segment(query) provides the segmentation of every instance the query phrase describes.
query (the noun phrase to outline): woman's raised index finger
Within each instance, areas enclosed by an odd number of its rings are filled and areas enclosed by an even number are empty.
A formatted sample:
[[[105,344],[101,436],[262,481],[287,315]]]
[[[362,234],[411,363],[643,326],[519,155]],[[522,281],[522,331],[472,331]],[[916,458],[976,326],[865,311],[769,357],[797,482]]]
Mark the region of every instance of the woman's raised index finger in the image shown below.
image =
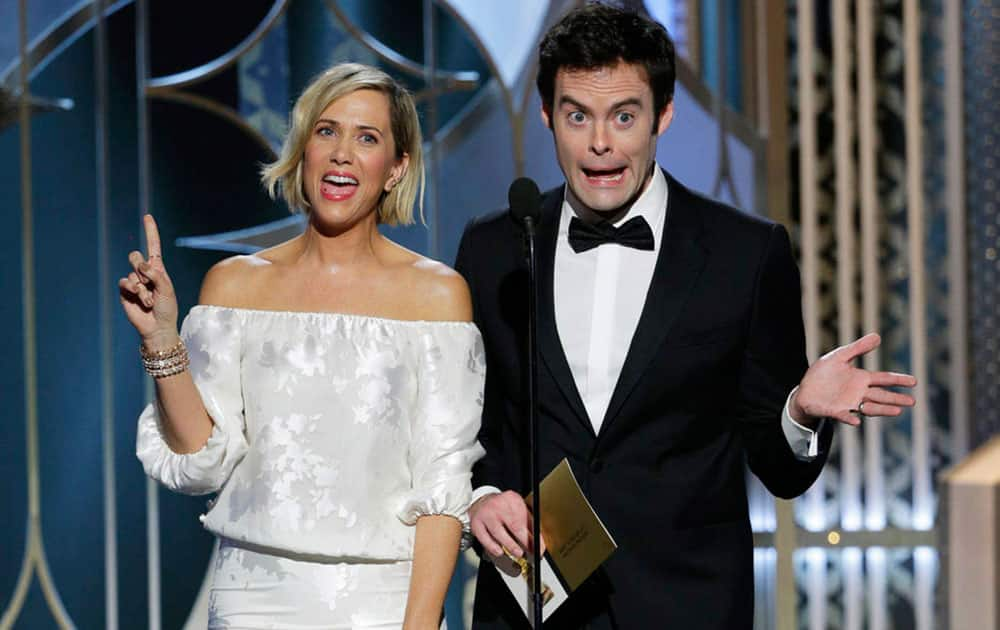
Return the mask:
[[[156,223],[151,214],[144,215],[144,224],[147,247],[147,258],[158,257],[162,258],[162,254],[160,240]]]

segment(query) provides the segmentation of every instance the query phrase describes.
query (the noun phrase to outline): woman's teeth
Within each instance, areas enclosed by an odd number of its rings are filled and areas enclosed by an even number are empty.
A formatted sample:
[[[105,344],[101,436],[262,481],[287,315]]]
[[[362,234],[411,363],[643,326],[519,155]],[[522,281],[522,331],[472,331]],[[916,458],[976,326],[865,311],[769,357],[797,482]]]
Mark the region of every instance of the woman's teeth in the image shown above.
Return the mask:
[[[336,185],[357,185],[358,181],[352,177],[331,175],[328,175],[323,178],[323,182],[330,183]]]

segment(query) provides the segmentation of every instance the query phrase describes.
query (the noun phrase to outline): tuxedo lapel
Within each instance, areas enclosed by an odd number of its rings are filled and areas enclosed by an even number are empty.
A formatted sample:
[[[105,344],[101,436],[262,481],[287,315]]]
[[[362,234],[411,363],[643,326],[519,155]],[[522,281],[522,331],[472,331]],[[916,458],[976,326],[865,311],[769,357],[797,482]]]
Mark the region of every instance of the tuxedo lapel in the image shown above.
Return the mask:
[[[536,233],[536,257],[538,288],[538,348],[543,362],[561,391],[568,405],[590,434],[594,435],[593,426],[585,409],[563,349],[556,325],[554,305],[554,272],[555,254],[563,196],[563,187],[547,194],[543,201],[542,215]]]
[[[620,411],[624,403],[637,384],[651,359],[655,356],[696,283],[705,265],[707,253],[698,242],[701,230],[700,217],[686,190],[667,174],[668,196],[663,236],[646,300],[624,364],[601,426],[601,434],[605,433]]]

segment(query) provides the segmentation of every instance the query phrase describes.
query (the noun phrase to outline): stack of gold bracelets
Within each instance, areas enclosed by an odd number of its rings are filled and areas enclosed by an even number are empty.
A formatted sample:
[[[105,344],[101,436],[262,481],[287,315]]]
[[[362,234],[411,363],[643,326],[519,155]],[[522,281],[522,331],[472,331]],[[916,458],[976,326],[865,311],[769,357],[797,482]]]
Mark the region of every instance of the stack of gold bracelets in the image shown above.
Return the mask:
[[[190,364],[189,356],[183,341],[179,341],[176,345],[169,349],[161,351],[148,351],[140,344],[140,352],[144,368],[149,375],[155,378],[161,378],[175,375],[187,370]]]

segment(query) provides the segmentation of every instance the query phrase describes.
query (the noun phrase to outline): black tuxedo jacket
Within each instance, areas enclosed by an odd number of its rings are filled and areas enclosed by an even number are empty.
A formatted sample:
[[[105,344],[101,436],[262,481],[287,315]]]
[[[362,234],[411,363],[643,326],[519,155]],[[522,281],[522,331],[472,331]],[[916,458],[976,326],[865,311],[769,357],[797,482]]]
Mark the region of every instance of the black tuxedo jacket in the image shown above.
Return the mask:
[[[667,175],[668,201],[664,231],[649,293],[600,431],[595,434],[569,368],[556,329],[553,299],[553,266],[563,187],[546,193],[537,232],[539,291],[539,379],[540,461],[543,474],[567,457],[584,491],[618,544],[617,552],[546,622],[546,628],[579,628],[599,616],[604,624],[623,629],[675,628],[728,630],[752,627],[753,591],[752,552],[744,463],[779,497],[792,498],[804,492],[818,476],[829,450],[832,428],[822,431],[819,457],[806,464],[793,456],[779,424],[785,400],[806,369],[799,277],[786,231],[781,226],[745,214],[694,193]],[[519,227],[503,212],[471,221],[463,236],[455,266],[471,287],[475,318],[485,341],[487,368],[483,422],[479,438],[487,453],[474,469],[473,486],[490,485],[527,494],[526,347],[527,276]],[[528,628],[522,614],[489,563],[483,561],[477,582],[474,629]]]

